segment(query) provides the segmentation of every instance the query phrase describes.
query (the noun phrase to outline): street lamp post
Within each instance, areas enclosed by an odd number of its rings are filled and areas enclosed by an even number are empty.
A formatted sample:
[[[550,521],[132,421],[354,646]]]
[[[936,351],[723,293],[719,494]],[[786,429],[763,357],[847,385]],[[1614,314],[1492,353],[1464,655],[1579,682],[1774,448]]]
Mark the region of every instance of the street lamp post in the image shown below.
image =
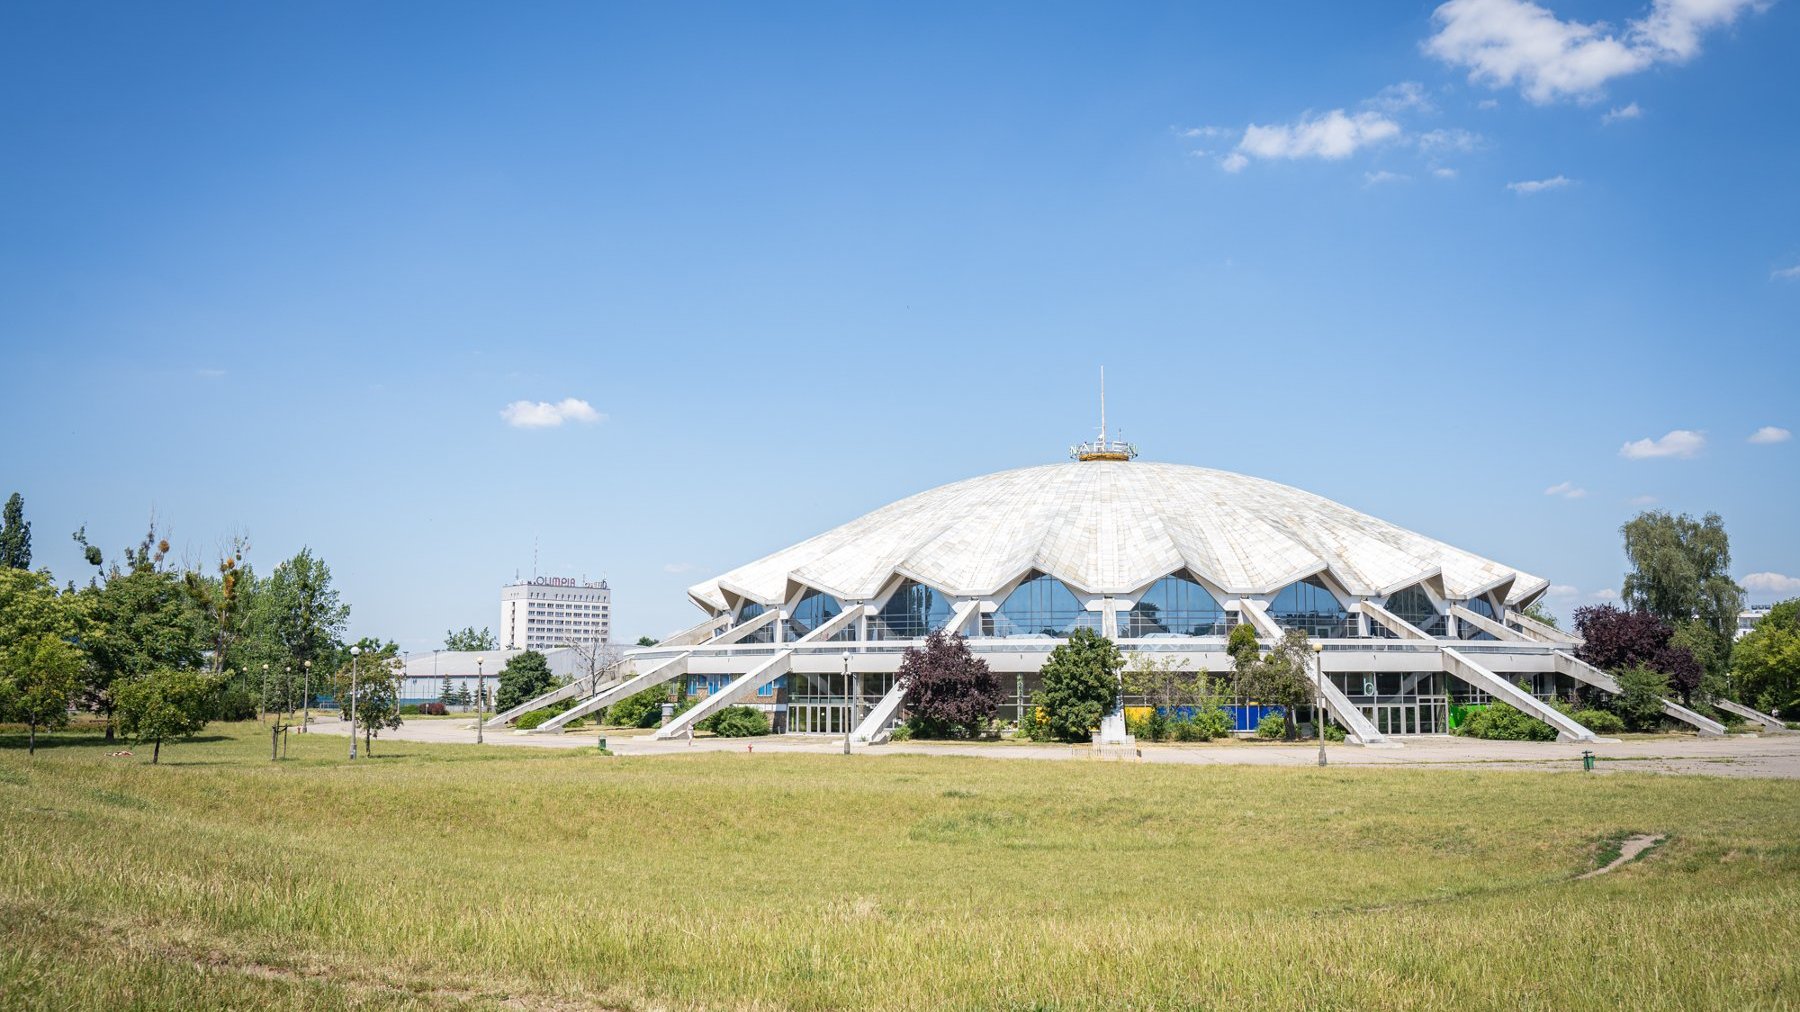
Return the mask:
[[[261,700],[259,720],[263,719],[267,714],[268,677],[270,665],[267,661],[262,664],[262,670],[263,678],[262,683]]]
[[[851,746],[852,724],[854,716],[851,687],[850,663],[851,655],[847,650],[842,653],[845,702],[845,719],[843,749],[844,755],[849,756],[852,750]]]
[[[301,733],[307,733],[310,723],[310,670],[312,666],[312,659],[305,659],[303,663],[303,722]]]
[[[359,646],[352,646],[350,650],[353,660],[353,678],[349,702],[350,712],[350,734],[349,757],[352,761],[357,758],[356,739],[356,698],[359,690],[358,673],[358,661],[361,650]]]
[[[476,697],[478,712],[476,724],[478,744],[484,744],[485,696],[484,667],[485,657],[477,657],[478,683]]]
[[[1315,659],[1315,722],[1319,745],[1318,765],[1324,768],[1327,764],[1327,756],[1325,746],[1325,714],[1323,703],[1322,644],[1315,642],[1313,648]]]

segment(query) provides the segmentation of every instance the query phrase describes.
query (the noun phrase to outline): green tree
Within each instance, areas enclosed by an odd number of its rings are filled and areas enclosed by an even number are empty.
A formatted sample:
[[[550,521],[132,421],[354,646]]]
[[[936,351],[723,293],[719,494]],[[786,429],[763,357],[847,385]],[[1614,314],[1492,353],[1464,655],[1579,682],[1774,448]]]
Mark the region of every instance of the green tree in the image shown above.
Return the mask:
[[[1559,628],[1558,618],[1548,610],[1541,601],[1536,601],[1523,610],[1524,615],[1552,628]]]
[[[1661,726],[1663,713],[1663,700],[1670,692],[1667,675],[1646,666],[1639,665],[1617,672],[1615,676],[1620,691],[1611,701],[1613,707],[1633,730],[1646,731],[1656,730]]]
[[[190,570],[183,574],[184,586],[200,612],[206,637],[210,672],[216,676],[226,669],[245,626],[245,595],[241,592],[247,581],[254,583],[254,578],[243,564],[243,555],[249,546],[247,538],[240,535],[233,538],[221,555],[216,565],[216,576]]]
[[[1778,710],[1786,720],[1800,719],[1800,598],[1777,603],[1736,646],[1731,656],[1733,686],[1739,701],[1763,711]]]
[[[454,702],[456,694],[451,675],[446,671],[442,679],[439,701],[447,706]]]
[[[145,677],[161,668],[184,670],[200,667],[207,643],[203,618],[179,575],[162,566],[169,550],[168,541],[158,538],[153,525],[138,547],[123,552],[124,567],[117,563],[79,592],[75,600],[78,643],[87,659],[82,688],[85,703],[107,718],[106,738],[111,741],[115,732],[115,685]]]
[[[448,651],[474,652],[498,650],[498,641],[495,635],[486,627],[479,631],[470,626],[458,631],[447,631],[443,648]]]
[[[1172,715],[1176,708],[1201,706],[1203,691],[1209,680],[1204,669],[1197,673],[1188,670],[1185,659],[1162,653],[1138,652],[1132,654],[1121,675],[1122,691],[1128,696],[1142,697],[1151,705]]]
[[[1722,687],[1727,672],[1737,618],[1743,607],[1743,589],[1729,577],[1731,561],[1729,539],[1719,515],[1710,512],[1698,521],[1686,514],[1674,516],[1665,511],[1645,511],[1620,527],[1630,567],[1622,585],[1623,600],[1631,607],[1649,612],[1677,631],[1697,621],[1702,628],[1688,632],[1684,644],[1708,665],[1703,669],[1713,687]],[[1709,641],[1697,651],[1695,640]]]
[[[278,564],[267,579],[254,581],[248,589],[249,596],[239,671],[260,673],[262,663],[270,664],[270,708],[286,711],[304,706],[305,667],[309,660],[316,676],[315,691],[347,660],[341,640],[351,612],[334,587],[329,566],[306,547],[292,557]]]
[[[1116,707],[1119,693],[1119,672],[1125,661],[1112,641],[1087,628],[1080,628],[1052,651],[1041,671],[1043,687],[1035,702],[1048,719],[1050,733],[1061,741],[1080,741],[1088,739],[1104,717]]]
[[[1235,669],[1241,669],[1258,658],[1261,651],[1260,643],[1251,625],[1246,622],[1233,627],[1227,639],[1227,653],[1232,657]]]
[[[75,629],[69,601],[58,595],[47,574],[9,567],[0,567],[0,717],[27,724],[30,754],[34,754],[37,731],[65,726],[81,673],[82,655],[70,642]]]
[[[557,679],[550,669],[546,655],[534,650],[525,650],[513,656],[499,674],[499,685],[495,703],[496,709],[502,712],[529,701],[557,687]]]
[[[28,571],[31,561],[31,543],[30,524],[24,519],[23,500],[21,493],[14,492],[7,500],[0,514],[0,567]]]
[[[364,755],[372,755],[372,743],[382,730],[399,729],[403,722],[399,712],[403,670],[397,644],[391,641],[383,643],[373,638],[364,638],[356,644],[357,654],[343,653],[343,663],[333,677],[333,693],[344,716],[354,713],[356,722],[351,733],[361,733],[364,738]]]
[[[214,680],[192,670],[159,669],[144,676],[133,678],[116,687],[117,714],[121,730],[136,743],[153,743],[153,764],[159,763],[162,743],[190,738],[206,727],[216,685]]]
[[[1317,694],[1312,669],[1313,658],[1306,633],[1299,630],[1290,630],[1269,653],[1237,666],[1238,692],[1254,701],[1283,708],[1286,737],[1290,740],[1297,738],[1297,726],[1294,720],[1295,708],[1312,702]]]
[[[646,635],[639,637],[636,645],[640,647],[653,647],[658,645],[658,641]]]

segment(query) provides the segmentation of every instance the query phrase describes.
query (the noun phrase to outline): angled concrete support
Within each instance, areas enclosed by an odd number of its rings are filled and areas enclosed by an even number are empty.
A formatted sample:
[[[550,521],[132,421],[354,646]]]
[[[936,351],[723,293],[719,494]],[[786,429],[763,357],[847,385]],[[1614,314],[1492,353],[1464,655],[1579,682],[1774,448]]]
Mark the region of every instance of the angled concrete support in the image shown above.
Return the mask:
[[[905,694],[904,688],[897,679],[895,684],[877,703],[852,733],[853,741],[869,744],[877,744],[891,737],[892,724]]]
[[[1557,730],[1559,740],[1592,742],[1597,736],[1590,730],[1526,691],[1511,683],[1452,648],[1446,647],[1440,651],[1444,671],[1545,722]]]
[[[1278,641],[1284,637],[1285,631],[1266,613],[1266,603],[1240,598],[1239,605],[1240,617],[1251,624],[1259,638],[1265,638]]]
[[[1399,743],[1390,741],[1329,678],[1325,677],[1320,687],[1325,707],[1346,730],[1346,740],[1358,744],[1371,747],[1401,747]]]
[[[654,734],[653,738],[661,740],[691,733],[694,724],[728,705],[754,693],[758,688],[791,671],[793,649],[782,650],[744,675],[740,676],[684,713],[678,715]]]
[[[1578,644],[1578,639],[1554,627],[1541,622],[1513,609],[1508,609],[1506,613],[1506,621],[1514,625],[1527,637],[1540,642],[1571,646]]]
[[[1449,610],[1459,621],[1465,622],[1504,641],[1518,641],[1533,642],[1532,638],[1514,629],[1458,604],[1452,604]]]
[[[1616,680],[1608,673],[1584,662],[1563,650],[1555,653],[1556,670],[1560,673],[1613,694],[1620,691]],[[1726,732],[1723,724],[1701,715],[1669,699],[1662,699],[1663,714],[1672,718],[1690,724],[1701,736],[1723,736]]]
[[[758,615],[726,630],[711,639],[705,641],[705,645],[727,645],[738,642],[748,635],[775,621],[780,615],[779,609],[769,608]]]
[[[868,609],[864,606],[854,606],[844,610],[794,642],[799,643],[818,643],[827,641],[844,629],[853,625]]]
[[[485,728],[501,728],[523,714],[565,699],[585,697],[617,680],[623,669],[624,662],[618,662],[590,676],[578,676],[566,684],[492,717],[485,724]]]
[[[980,601],[966,601],[955,605],[951,616],[943,627],[943,631],[948,635],[961,635],[971,618],[978,613]]]
[[[665,638],[659,642],[656,646],[669,647],[697,645],[711,639],[730,628],[733,618],[729,615],[720,615],[711,617],[689,628]]]
[[[1793,733],[1781,720],[1733,701],[1714,698],[1713,705],[1718,708],[1737,715],[1760,725],[1766,732],[1781,734]]]
[[[1427,633],[1372,601],[1361,602],[1360,608],[1363,612],[1403,639],[1431,641],[1433,638]]]
[[[530,733],[559,733],[566,724],[599,710],[647,688],[686,674],[689,654],[685,652],[666,660],[641,674],[631,676],[616,682],[574,707],[546,721]]]

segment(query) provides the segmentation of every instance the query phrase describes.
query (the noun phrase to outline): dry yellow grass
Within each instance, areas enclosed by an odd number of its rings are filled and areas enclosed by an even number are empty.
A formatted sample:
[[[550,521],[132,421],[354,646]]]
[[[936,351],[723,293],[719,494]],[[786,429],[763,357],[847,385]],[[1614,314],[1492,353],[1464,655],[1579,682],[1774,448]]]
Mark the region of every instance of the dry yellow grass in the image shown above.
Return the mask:
[[[627,760],[564,751],[378,744],[376,760],[344,763],[341,737],[296,738],[290,762],[271,764],[255,725],[218,730],[220,740],[165,748],[163,767],[105,757],[97,739],[64,737],[29,762],[21,749],[0,749],[0,1004],[17,1008],[474,1007],[543,1008],[1149,1008],[1265,1005],[1280,1008],[1634,1008],[1779,1007],[1799,1003],[1800,782],[1620,775],[1154,766],[954,758],[716,754]],[[1614,873],[1576,882],[1621,835],[1666,832],[1670,841]]]

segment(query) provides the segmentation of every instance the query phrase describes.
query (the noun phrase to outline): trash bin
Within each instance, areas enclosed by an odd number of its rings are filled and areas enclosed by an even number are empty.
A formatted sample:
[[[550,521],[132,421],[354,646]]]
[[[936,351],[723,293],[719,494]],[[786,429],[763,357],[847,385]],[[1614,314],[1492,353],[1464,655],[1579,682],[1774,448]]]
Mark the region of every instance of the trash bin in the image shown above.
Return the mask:
[[[1593,751],[1584,750],[1582,757],[1584,771],[1591,772],[1594,768],[1595,757]]]
[[[598,736],[598,749],[601,751],[607,751],[607,740],[605,736]]]

